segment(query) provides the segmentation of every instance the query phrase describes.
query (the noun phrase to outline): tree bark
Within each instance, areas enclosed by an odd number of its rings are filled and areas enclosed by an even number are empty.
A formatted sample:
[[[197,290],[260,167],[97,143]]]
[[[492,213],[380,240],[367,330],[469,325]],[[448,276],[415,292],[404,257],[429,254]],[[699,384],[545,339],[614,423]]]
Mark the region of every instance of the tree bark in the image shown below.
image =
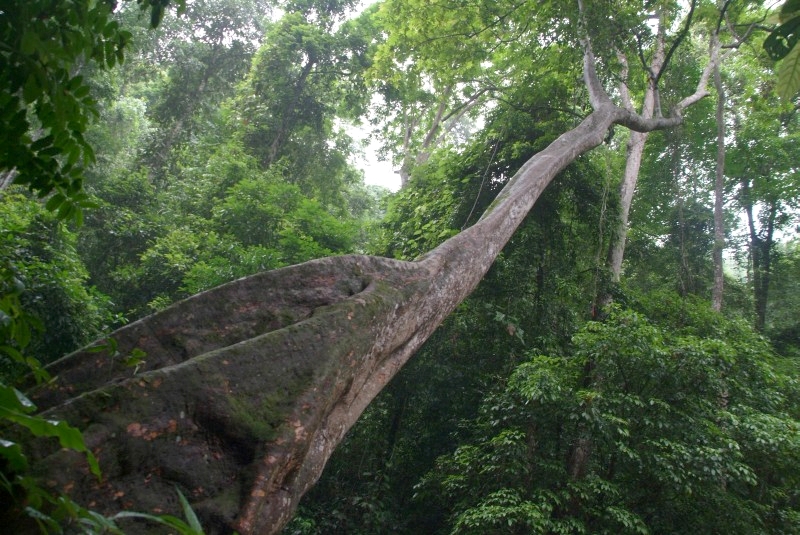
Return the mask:
[[[31,454],[45,481],[80,502],[108,514],[124,509],[180,514],[174,487],[179,486],[201,516],[209,533],[229,533],[233,528],[244,535],[275,533],[289,520],[304,492],[315,483],[331,453],[365,408],[446,317],[474,289],[549,182],[580,155],[601,144],[613,123],[644,131],[677,125],[682,117],[647,119],[613,104],[596,77],[593,55],[587,44],[584,68],[594,112],[521,167],[478,222],[412,263],[368,256],[331,257],[242,279],[193,297],[113,333],[122,356],[138,348],[147,353],[146,361],[137,371],[125,366],[122,358],[83,349],[52,365],[54,380],[30,393],[44,415],[79,426],[105,474],[101,482],[92,479],[81,455],[57,448],[48,440],[30,440]],[[131,533],[148,531],[146,525],[126,526]],[[700,91],[682,103],[688,105],[706,95]]]
[[[609,248],[608,263],[610,275],[612,282],[619,282],[621,276],[627,233],[630,209],[638,178],[643,153],[649,131],[637,131],[634,127],[627,145],[626,166],[620,188],[620,213],[616,231]],[[667,62],[663,25],[659,26],[656,48],[649,69],[651,73],[639,117],[645,120],[657,120],[660,113],[659,94],[657,86],[658,80]],[[720,64],[720,42],[716,33],[712,38],[708,63],[704,69],[694,93],[680,102],[677,107],[678,113],[707,94],[706,90],[711,74]],[[623,82],[620,86],[620,94],[626,108],[633,114],[633,105],[623,76]],[[623,64],[626,58],[621,57]],[[657,118],[653,119],[655,113]]]
[[[0,171],[0,191],[8,189],[12,184],[18,173],[16,169],[12,169],[10,170]]]
[[[725,245],[725,234],[723,212],[724,178],[725,152],[725,127],[724,116],[725,94],[719,65],[714,66],[714,83],[717,95],[716,119],[717,125],[717,154],[714,197],[714,244],[712,253],[714,268],[714,282],[712,290],[712,309],[718,312],[722,311],[723,301],[724,278],[723,265],[723,253]]]
[[[767,307],[771,277],[772,263],[772,253],[774,246],[774,239],[775,221],[777,214],[777,207],[774,202],[767,202],[763,210],[768,211],[761,232],[757,228],[754,213],[754,204],[751,196],[749,179],[743,178],[741,182],[741,201],[744,207],[748,222],[749,236],[748,246],[750,254],[752,273],[755,319],[754,327],[759,332],[763,332],[766,324]]]
[[[619,283],[621,277],[630,210],[641,166],[642,158],[648,136],[648,132],[638,132],[632,131],[627,144],[626,163],[623,178],[620,184],[619,197],[620,207],[616,230],[612,237],[609,252],[608,263],[612,283]],[[642,118],[651,119],[655,112],[657,88],[654,79],[651,75],[644,97],[641,113]],[[659,72],[663,64],[664,58],[664,42],[665,38],[661,25],[660,27],[655,52],[650,69],[654,72]],[[623,80],[620,90],[624,105],[629,109],[633,109],[632,101],[626,84],[628,80]]]

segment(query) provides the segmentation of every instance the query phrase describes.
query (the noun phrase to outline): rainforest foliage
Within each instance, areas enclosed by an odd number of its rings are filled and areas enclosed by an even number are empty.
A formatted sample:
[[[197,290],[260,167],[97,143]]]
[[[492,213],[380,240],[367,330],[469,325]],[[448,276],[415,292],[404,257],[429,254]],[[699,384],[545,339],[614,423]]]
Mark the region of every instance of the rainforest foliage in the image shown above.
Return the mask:
[[[477,221],[520,165],[586,116],[589,98],[581,80],[582,43],[590,36],[608,89],[639,107],[652,86],[664,111],[694,90],[717,42],[724,93],[715,91],[685,112],[683,124],[647,137],[630,214],[623,215],[619,199],[631,134],[617,126],[601,147],[571,164],[544,193],[480,285],[366,411],[304,501],[285,533],[800,533],[800,208],[797,1],[771,14],[764,2],[587,2],[581,17],[577,1],[383,0],[365,8],[355,0],[11,1],[0,7],[0,411],[1,515],[25,513],[53,533],[66,526],[115,531],[115,523],[40,487],[21,446],[2,438],[6,426],[20,426],[92,456],[76,429],[38,417],[20,387],[30,374],[47,381],[44,365],[123,325],[191,295],[244,276],[331,255],[359,252],[412,260]],[[724,306],[712,311],[715,181],[723,151]],[[404,186],[397,192],[365,183],[361,137],[366,130],[381,155],[395,166]],[[620,239],[626,246],[620,283],[609,272],[609,252]],[[167,520],[187,533],[197,527],[188,508],[186,522]],[[718,146],[718,98],[728,133]],[[660,45],[667,53],[664,72],[652,70]],[[124,355],[133,367],[147,355]]]

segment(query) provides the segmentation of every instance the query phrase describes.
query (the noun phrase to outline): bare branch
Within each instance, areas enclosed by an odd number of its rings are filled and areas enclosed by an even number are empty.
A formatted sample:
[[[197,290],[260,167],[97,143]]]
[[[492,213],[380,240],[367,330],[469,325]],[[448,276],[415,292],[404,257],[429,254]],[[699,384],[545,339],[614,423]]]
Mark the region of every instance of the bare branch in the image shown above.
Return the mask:
[[[597,74],[596,67],[596,60],[593,54],[588,36],[586,36],[580,40],[584,48],[584,80],[588,90],[591,107],[596,110],[606,105],[612,105],[611,100],[601,83]]]
[[[711,75],[715,67],[719,63],[720,57],[720,50],[719,39],[712,39],[712,45],[710,48],[710,55],[709,60],[704,69],[699,80],[695,91],[693,94],[686,97],[678,103],[674,111],[680,114],[683,110],[697,102],[709,94],[707,89]]]
[[[596,67],[596,61],[592,49],[585,16],[585,8],[582,0],[578,0],[579,14],[579,26],[580,42],[584,50],[583,75],[585,84],[589,93],[589,98],[592,109],[597,110],[604,106],[611,105],[611,100],[601,83],[597,74]]]
[[[443,120],[449,98],[452,94],[453,90],[453,86],[451,85],[446,87],[440,100],[435,117],[423,141],[422,146],[423,150],[429,147],[433,141],[436,133],[439,129]]]
[[[659,81],[668,66],[672,56],[674,54],[678,47],[688,34],[691,27],[691,24],[696,6],[697,0],[692,0],[689,12],[684,26],[678,35],[667,53],[663,64],[656,74],[654,81],[656,88]]]
[[[619,89],[620,95],[624,108],[633,112],[633,105],[628,86],[629,67],[626,55],[618,50],[617,55],[618,61],[620,62],[621,66]]]
[[[721,27],[723,21],[727,21],[727,10],[731,4],[732,0],[726,0],[723,5],[718,18],[715,31],[716,34],[719,35]]]
[[[674,127],[680,125],[684,119],[681,114],[682,108],[673,109],[672,115],[668,117],[660,117],[646,118],[632,111],[619,108],[618,118],[615,121],[615,123],[626,127],[634,131],[644,133]]]

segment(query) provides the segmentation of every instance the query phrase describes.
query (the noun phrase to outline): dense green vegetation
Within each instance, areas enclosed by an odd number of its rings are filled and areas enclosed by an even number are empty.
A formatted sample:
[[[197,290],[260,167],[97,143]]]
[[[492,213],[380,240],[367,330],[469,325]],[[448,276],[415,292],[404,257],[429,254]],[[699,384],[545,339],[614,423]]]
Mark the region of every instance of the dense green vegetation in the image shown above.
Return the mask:
[[[303,503],[286,533],[800,533],[800,175],[797,170],[800,118],[786,63],[799,53],[788,30],[777,98],[774,44],[763,48],[768,16],[760,2],[715,2],[692,2],[691,18],[677,3],[592,2],[584,14],[609,88],[625,80],[634,102],[642,102],[646,79],[660,86],[664,109],[692,91],[707,62],[709,35],[722,36],[735,52],[721,63],[725,92],[725,278],[723,310],[712,311],[716,144],[715,93],[688,110],[682,126],[649,136],[625,236],[616,235],[628,131],[611,131],[604,146],[572,164],[546,191],[484,280],[368,409]],[[45,381],[44,365],[124,324],[229,280],[325,256],[360,252],[413,260],[477,220],[518,167],[585,116],[588,98],[580,80],[581,27],[574,2],[440,2],[385,0],[358,14],[352,0],[224,0],[109,2],[11,1],[0,13],[0,418],[90,455],[76,430],[37,418],[20,389],[30,373]],[[20,445],[0,439],[2,515],[23,512],[53,532],[67,525],[114,531],[115,524],[37,486]],[[369,128],[406,183],[397,193],[363,183],[352,125]],[[648,16],[674,31],[665,75],[648,72],[660,35]],[[628,240],[620,283],[610,274],[608,253],[618,239]],[[780,22],[786,28],[798,3],[789,1]]]

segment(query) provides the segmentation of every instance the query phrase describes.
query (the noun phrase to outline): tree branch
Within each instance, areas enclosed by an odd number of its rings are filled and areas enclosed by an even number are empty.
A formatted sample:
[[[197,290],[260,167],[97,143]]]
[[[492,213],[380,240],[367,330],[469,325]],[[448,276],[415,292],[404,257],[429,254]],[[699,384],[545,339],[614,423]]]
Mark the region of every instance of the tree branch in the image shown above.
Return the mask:
[[[666,55],[663,64],[656,74],[654,81],[656,88],[661,77],[667,68],[672,57],[678,47],[688,34],[690,29],[696,6],[697,0],[692,0],[683,29],[679,33]]]

